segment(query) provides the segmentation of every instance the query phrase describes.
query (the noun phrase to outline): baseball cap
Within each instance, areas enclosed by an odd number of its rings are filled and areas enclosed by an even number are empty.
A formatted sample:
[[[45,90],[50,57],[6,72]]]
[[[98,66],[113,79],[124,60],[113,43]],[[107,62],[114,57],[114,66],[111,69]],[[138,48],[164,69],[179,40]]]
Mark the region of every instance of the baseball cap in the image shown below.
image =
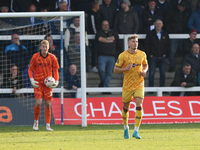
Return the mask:
[[[121,3],[125,3],[128,4],[129,7],[131,4],[129,0],[122,0]]]
[[[196,29],[191,29],[189,32],[190,35],[192,32],[197,32]]]

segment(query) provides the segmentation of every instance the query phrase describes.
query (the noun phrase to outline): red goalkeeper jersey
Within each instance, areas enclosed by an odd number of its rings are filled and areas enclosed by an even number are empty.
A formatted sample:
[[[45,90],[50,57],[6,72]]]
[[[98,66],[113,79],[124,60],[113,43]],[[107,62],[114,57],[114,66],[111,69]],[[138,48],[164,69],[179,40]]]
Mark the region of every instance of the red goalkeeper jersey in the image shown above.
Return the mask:
[[[59,79],[58,71],[59,67],[59,65],[57,59],[54,54],[48,53],[49,54],[45,57],[44,58],[40,52],[37,53],[35,53],[32,57],[28,71],[29,77],[29,78],[33,78],[33,70],[34,72],[34,80],[35,80],[41,83],[44,83],[45,78],[49,76],[52,76],[52,70],[54,73],[54,77],[57,82]]]

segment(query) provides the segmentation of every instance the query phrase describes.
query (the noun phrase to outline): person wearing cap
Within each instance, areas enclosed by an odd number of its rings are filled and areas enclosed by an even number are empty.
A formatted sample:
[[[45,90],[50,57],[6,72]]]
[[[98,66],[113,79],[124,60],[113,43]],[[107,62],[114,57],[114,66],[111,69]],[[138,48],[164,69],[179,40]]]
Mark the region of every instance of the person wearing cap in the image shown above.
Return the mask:
[[[116,32],[117,30],[118,34],[130,34],[137,33],[139,28],[139,22],[138,17],[136,12],[135,12],[131,9],[130,8],[131,4],[129,0],[122,0],[121,5],[122,10],[119,11],[115,19],[114,28]]]
[[[176,9],[174,11],[173,9],[166,15],[165,20],[165,30],[170,34],[181,34],[188,33],[188,29],[187,24],[189,17],[190,14],[186,10],[186,4],[183,0],[182,2],[178,4]],[[175,71],[176,61],[175,62],[176,57],[176,53],[178,49],[178,45],[180,45],[182,41],[182,39],[170,39],[171,49],[170,47],[169,64],[169,72],[173,72]]]
[[[162,20],[163,18],[162,14],[159,9],[156,8],[156,0],[148,0],[148,7],[146,8],[145,9],[143,12],[142,18],[143,22],[143,33],[145,33],[145,34],[154,29],[155,28],[154,23],[157,19],[158,19]]]
[[[179,47],[180,50],[183,58],[189,53],[191,52],[191,50],[193,43],[199,43],[200,41],[195,37],[197,37],[197,33],[196,29],[193,29],[189,31],[189,38],[188,39],[184,39],[182,43]]]
[[[121,8],[122,8],[117,14],[115,18],[114,25],[114,30],[119,34],[133,34],[138,33],[139,29],[139,21],[137,13],[130,8],[131,4],[129,0],[122,0],[121,4]],[[124,45],[123,40],[119,40],[117,55],[117,56],[122,52],[124,51]]]

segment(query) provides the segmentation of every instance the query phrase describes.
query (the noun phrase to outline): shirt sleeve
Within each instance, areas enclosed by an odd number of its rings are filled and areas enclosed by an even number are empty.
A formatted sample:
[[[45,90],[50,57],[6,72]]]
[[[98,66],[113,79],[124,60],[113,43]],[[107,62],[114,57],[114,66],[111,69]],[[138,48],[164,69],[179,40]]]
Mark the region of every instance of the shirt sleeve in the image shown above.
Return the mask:
[[[33,55],[32,59],[31,59],[28,71],[29,77],[29,78],[33,78],[33,71],[35,67],[35,55]]]
[[[54,57],[56,56],[52,57],[53,61],[53,67],[52,65],[54,76],[54,78],[57,82],[59,80],[59,76],[58,69],[60,68],[56,57]]]
[[[146,54],[144,52],[144,58],[142,64],[145,65],[148,63],[147,60]]]
[[[121,53],[118,58],[116,63],[115,64],[116,66],[121,67],[122,67],[123,63],[124,63],[123,56]]]

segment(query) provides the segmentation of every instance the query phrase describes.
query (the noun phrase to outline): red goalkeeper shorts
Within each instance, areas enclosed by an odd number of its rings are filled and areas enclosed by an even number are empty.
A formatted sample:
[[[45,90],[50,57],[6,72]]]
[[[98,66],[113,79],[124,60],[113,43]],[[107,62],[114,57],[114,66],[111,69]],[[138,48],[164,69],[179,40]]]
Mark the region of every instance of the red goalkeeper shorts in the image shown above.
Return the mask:
[[[48,88],[46,85],[39,83],[39,87],[38,88],[34,88],[34,93],[35,99],[41,99],[42,98],[47,101],[52,101],[53,99],[52,95],[53,97],[52,89]]]

